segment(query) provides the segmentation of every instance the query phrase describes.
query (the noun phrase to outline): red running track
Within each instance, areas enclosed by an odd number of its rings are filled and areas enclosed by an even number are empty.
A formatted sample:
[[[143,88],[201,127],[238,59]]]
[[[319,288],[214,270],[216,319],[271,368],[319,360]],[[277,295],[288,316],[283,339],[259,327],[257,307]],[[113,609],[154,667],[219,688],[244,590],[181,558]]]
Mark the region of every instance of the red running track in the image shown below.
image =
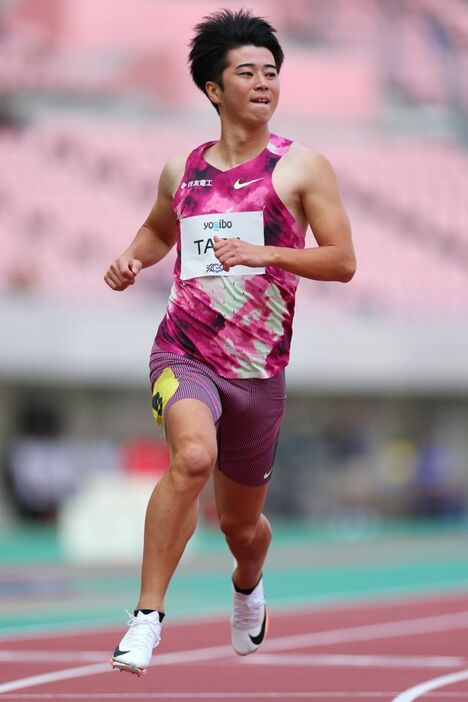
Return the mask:
[[[146,675],[140,678],[111,670],[107,661],[123,630],[86,631],[25,636],[0,640],[0,700],[104,700],[111,702],[126,700],[216,700],[251,701],[280,700],[286,702],[305,700],[362,702],[366,700],[381,702],[443,701],[468,700],[468,594],[381,601],[370,604],[338,605],[272,614],[267,640],[260,651],[246,659],[234,655],[229,644],[229,627],[227,619],[173,624],[165,623],[162,642]]]

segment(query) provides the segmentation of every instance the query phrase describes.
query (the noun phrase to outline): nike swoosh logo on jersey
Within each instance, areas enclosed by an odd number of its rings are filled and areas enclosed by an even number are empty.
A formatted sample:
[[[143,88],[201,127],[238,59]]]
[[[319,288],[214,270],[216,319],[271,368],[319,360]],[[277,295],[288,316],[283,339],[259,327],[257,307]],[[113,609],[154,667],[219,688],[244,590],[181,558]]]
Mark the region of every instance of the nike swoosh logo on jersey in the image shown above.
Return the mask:
[[[264,477],[265,481],[271,474],[273,469],[272,467],[269,472],[265,473],[263,477]]]
[[[265,607],[265,612],[264,617],[260,631],[256,636],[253,636],[249,634],[249,637],[254,645],[258,645],[257,646],[261,644],[264,638],[266,629],[267,613]]]
[[[240,189],[248,186],[263,179],[265,177],[261,177],[250,181],[242,182],[238,179],[234,184],[234,189]]]
[[[115,658],[121,655],[125,655],[126,654],[130,652],[128,651],[123,651],[118,648],[120,647],[117,647],[114,652],[113,657]]]

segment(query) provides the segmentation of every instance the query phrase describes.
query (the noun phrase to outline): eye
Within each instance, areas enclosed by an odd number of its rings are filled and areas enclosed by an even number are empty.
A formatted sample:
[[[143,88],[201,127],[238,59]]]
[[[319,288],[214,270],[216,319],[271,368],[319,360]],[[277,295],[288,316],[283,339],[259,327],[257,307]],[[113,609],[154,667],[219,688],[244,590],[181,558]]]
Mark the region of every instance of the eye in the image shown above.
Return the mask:
[[[247,76],[251,77],[253,74],[251,72],[247,71],[240,73],[240,75]]]
[[[277,77],[277,74],[273,72],[269,72],[271,73],[267,73],[266,76],[267,78],[271,78],[272,79]]]

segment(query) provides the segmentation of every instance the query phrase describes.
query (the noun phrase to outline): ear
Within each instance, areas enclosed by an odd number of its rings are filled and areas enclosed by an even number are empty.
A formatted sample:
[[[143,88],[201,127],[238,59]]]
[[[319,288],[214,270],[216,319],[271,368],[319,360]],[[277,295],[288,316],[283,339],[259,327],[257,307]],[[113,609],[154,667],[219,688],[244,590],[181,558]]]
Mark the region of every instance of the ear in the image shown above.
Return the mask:
[[[216,105],[220,104],[222,91],[220,86],[216,83],[212,81],[208,81],[205,85],[205,89],[207,94],[210,101]]]

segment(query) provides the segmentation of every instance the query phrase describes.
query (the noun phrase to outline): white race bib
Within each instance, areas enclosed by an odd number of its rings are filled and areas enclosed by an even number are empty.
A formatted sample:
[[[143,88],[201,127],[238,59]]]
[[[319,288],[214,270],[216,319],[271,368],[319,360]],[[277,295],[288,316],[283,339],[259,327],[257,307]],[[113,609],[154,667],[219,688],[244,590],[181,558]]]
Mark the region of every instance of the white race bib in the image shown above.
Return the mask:
[[[180,220],[181,242],[181,273],[179,277],[183,280],[206,276],[228,276],[257,275],[265,273],[265,268],[257,268],[241,265],[236,265],[227,272],[223,270],[222,266],[214,254],[214,237],[229,238],[237,238],[254,245],[265,245],[263,217],[263,211],[220,213],[192,216]]]

